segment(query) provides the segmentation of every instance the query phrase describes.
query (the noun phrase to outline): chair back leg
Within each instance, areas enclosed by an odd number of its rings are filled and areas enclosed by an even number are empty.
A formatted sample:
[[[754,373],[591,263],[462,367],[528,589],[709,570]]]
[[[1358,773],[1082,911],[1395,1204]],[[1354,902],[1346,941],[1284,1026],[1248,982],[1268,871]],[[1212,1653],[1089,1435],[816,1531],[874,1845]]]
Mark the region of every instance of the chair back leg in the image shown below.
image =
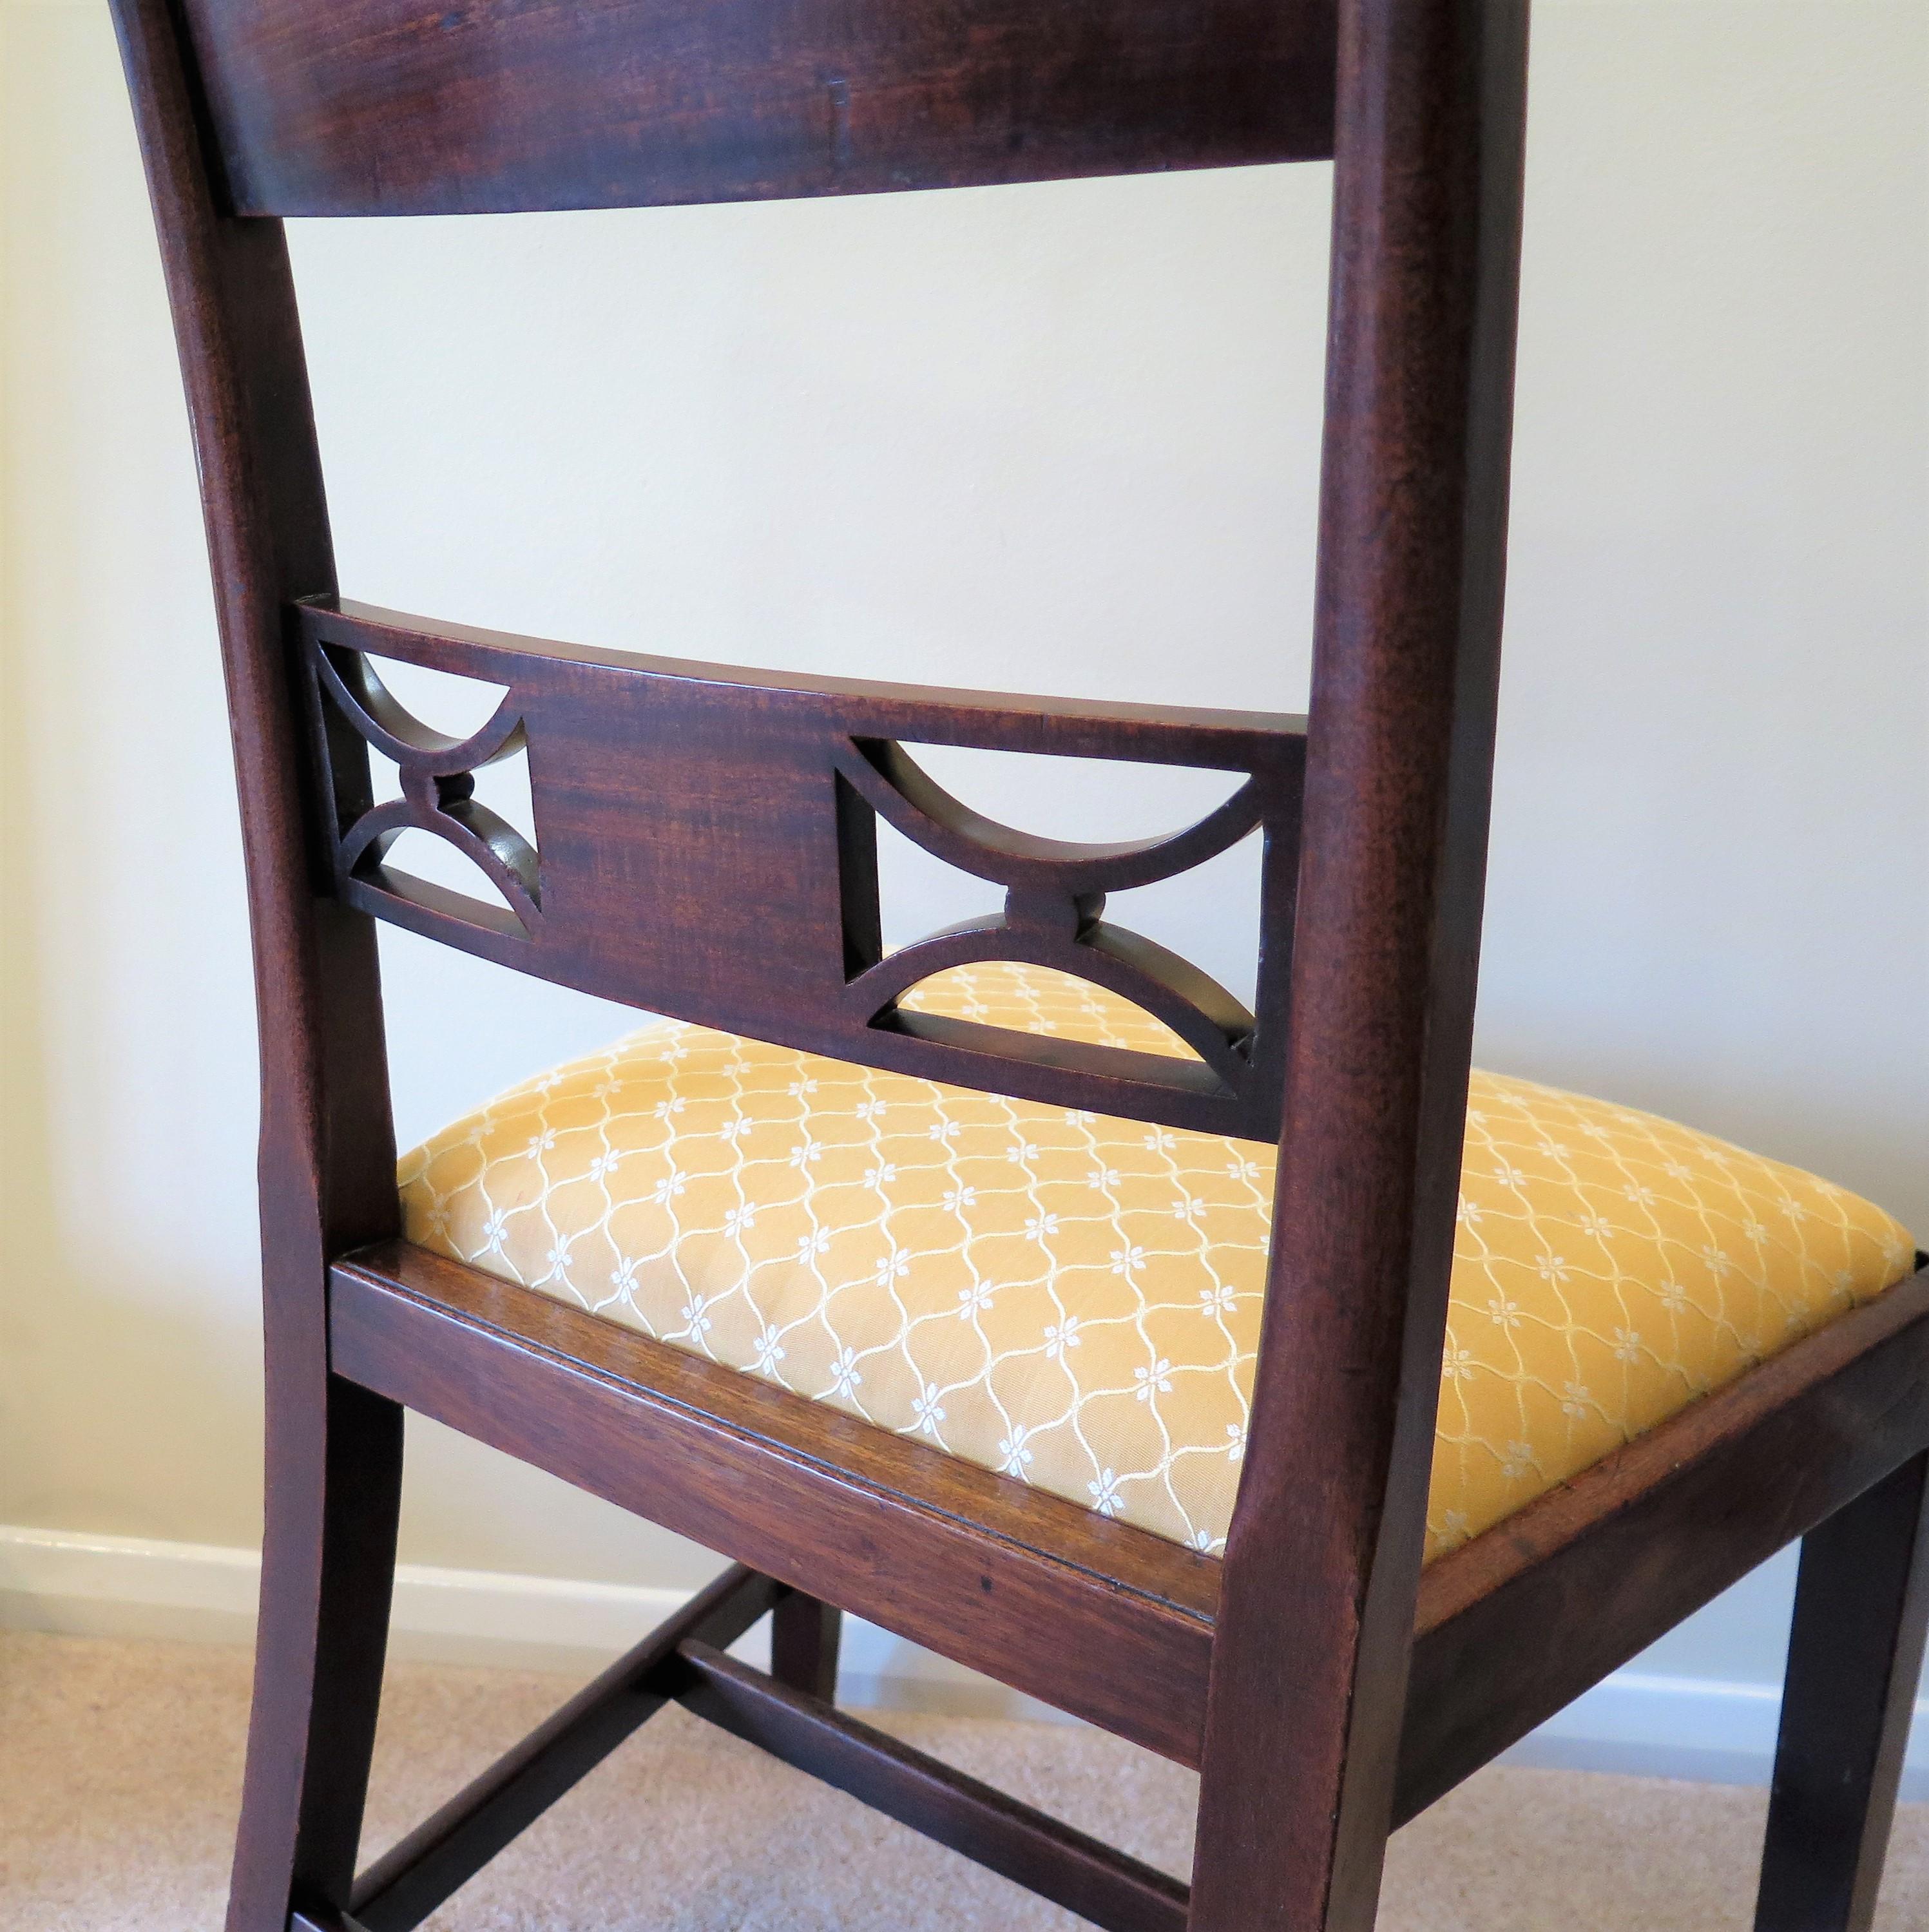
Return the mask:
[[[1925,1502],[1929,1502],[1929,1456],[1918,1456],[1814,1530],[1803,1541],[1756,1921],[1756,1932],[1866,1932],[1871,1925],[1929,1626],[1929,1534],[1925,1534]]]
[[[321,1923],[347,1908],[358,1846],[388,1630],[402,1470],[403,1414],[393,1402],[322,1372],[310,1388],[272,1389],[262,1575],[245,1780],[226,1924],[227,1932],[287,1932],[292,1912],[314,1914]]]

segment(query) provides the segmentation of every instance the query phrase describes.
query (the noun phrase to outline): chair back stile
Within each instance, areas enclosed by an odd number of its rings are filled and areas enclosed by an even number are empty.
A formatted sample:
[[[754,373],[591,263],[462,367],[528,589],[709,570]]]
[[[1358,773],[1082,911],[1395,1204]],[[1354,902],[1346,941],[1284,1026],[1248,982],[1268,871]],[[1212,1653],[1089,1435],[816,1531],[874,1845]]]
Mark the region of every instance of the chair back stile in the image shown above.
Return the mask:
[[[1471,1054],[1498,679],[1522,188],[1528,0],[1417,1],[1343,9],[1315,648],[1286,1106],[1250,1446],[1225,1558],[1206,1732],[1208,1792],[1194,1876],[1195,1910],[1214,1923],[1286,1874],[1266,1925],[1370,1923],[1390,1822],[1421,1563]],[[1294,1807],[1284,1820],[1233,1794],[1265,1789],[1268,1742],[1283,1736],[1304,1754],[1299,1774],[1342,1794],[1333,1813]]]

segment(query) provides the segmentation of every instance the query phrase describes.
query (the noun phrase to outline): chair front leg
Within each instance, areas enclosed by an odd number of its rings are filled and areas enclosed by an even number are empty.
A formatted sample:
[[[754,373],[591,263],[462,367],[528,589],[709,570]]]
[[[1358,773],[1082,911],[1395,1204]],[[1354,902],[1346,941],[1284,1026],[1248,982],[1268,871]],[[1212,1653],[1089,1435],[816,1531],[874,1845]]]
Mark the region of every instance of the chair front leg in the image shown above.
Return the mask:
[[[245,1780],[226,1923],[228,1932],[286,1932],[298,1907],[328,1914],[346,1910],[358,1846],[389,1623],[402,1469],[403,1413],[397,1404],[328,1374],[318,1365],[292,1390],[271,1384],[263,1568]]]
[[[1756,1921],[1756,1932],[1867,1932],[1872,1922],[1929,1626],[1929,1534],[1925,1534],[1925,1502],[1929,1502],[1929,1455],[1918,1456],[1810,1532],[1803,1542]]]

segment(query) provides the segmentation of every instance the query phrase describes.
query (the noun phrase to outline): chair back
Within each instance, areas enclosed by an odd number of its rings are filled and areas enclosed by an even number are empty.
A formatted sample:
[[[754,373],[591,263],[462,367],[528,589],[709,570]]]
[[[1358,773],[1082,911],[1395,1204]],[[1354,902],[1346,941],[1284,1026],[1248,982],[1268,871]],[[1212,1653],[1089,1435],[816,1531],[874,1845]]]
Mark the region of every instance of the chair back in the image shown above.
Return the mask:
[[[1286,1698],[1284,1736],[1342,1737],[1355,1683],[1405,1667],[1418,1570],[1468,1072],[1498,674],[1524,121],[1526,0],[113,0],[163,242],[200,460],[237,746],[262,1029],[264,1204],[271,1367],[325,1362],[326,1265],[346,1249],[395,1234],[396,1202],[373,929],[384,918],[534,974],[718,1025],[916,1074],[1280,1142],[1274,1241],[1249,1453],[1225,1564],[1213,1711]],[[1312,701],[1307,720],[989,698],[728,670],[480,633],[340,600],[280,217],[574,208],[914,188],[1332,156],[1336,174]],[[1071,847],[985,821],[937,786],[905,744],[958,745],[1206,766],[1233,776],[1228,802],[1191,829],[1148,844]],[[1196,1058],[1160,1062],[908,1015],[897,1001],[914,980],[966,959],[1024,958],[1105,983],[1168,1020]],[[1104,896],[1196,865],[1256,829],[1268,842],[1257,1011],[1248,1013],[1194,968],[1103,920]],[[878,938],[876,818],[1006,891],[1004,914],[885,956]],[[371,653],[490,680],[508,692],[493,721],[460,742],[425,730],[380,686]],[[501,895],[492,906],[401,875],[386,856],[404,830],[431,830],[466,850]],[[471,774],[492,758],[527,752],[537,837],[527,842],[476,804]],[[1334,1671],[1274,1672],[1281,1602]],[[400,767],[402,797],[377,806],[368,775],[371,746]]]

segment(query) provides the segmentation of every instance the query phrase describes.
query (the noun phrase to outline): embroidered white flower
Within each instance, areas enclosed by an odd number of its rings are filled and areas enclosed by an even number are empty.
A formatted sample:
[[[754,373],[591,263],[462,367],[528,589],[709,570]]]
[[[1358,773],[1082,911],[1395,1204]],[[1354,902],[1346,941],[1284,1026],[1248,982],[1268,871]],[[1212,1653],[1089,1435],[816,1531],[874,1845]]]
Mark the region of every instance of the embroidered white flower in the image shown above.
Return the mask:
[[[789,1165],[800,1170],[807,1168],[820,1159],[824,1150],[822,1145],[807,1138],[800,1145],[792,1150],[789,1156]]]
[[[974,1186],[962,1185],[947,1190],[943,1198],[943,1204],[947,1210],[956,1214],[975,1204],[977,1198],[977,1191]]]
[[[1570,1381],[1564,1385],[1561,1406],[1564,1414],[1573,1418],[1580,1418],[1588,1413],[1592,1399],[1589,1390],[1584,1384]]]
[[[626,1295],[634,1287],[640,1262],[637,1258],[623,1257],[610,1276],[610,1285]]]
[[[752,1130],[754,1123],[748,1118],[740,1114],[731,1116],[722,1124],[718,1130],[719,1137],[728,1144],[734,1144],[748,1134]]]
[[[1564,1283],[1569,1279],[1569,1271],[1564,1258],[1557,1255],[1544,1255],[1536,1262],[1537,1271],[1543,1281],[1556,1286]]]
[[[1171,1131],[1161,1128],[1156,1128],[1145,1133],[1142,1144],[1149,1150],[1162,1152],[1172,1150],[1178,1144],[1175,1136]]]
[[[968,1320],[976,1315],[989,1310],[993,1305],[994,1290],[988,1283],[980,1281],[958,1291],[959,1318]]]
[[[874,1285],[886,1287],[908,1274],[911,1264],[911,1256],[901,1251],[894,1251],[879,1259],[874,1273],[873,1280]]]
[[[1222,1283],[1214,1286],[1201,1287],[1199,1298],[1202,1310],[1209,1315],[1222,1315],[1230,1312],[1235,1305],[1237,1298],[1236,1290],[1230,1285]]]
[[[1087,1184],[1094,1190],[1102,1190],[1119,1186],[1121,1177],[1118,1170],[1101,1166],[1090,1171]]]
[[[713,1324],[712,1318],[706,1312],[709,1304],[704,1296],[696,1294],[682,1310],[681,1315],[690,1334],[694,1336],[700,1336],[710,1330]]]
[[[1524,1442],[1510,1442],[1506,1444],[1502,1467],[1502,1476],[1509,1480],[1516,1480],[1535,1472],[1537,1465],[1532,1446]]]
[[[1021,1140],[1013,1144],[1006,1151],[1006,1160],[1011,1164],[1019,1165],[1034,1160],[1038,1157],[1040,1150],[1036,1144]]]
[[[927,1137],[933,1142],[948,1145],[956,1139],[961,1130],[960,1123],[947,1120],[933,1124],[927,1130]]]
[[[913,1399],[912,1412],[920,1432],[937,1436],[938,1425],[944,1420],[946,1412],[940,1402],[940,1390],[936,1384],[926,1384],[920,1394]]]
[[[547,1129],[530,1138],[523,1150],[526,1154],[534,1154],[552,1150],[556,1144],[556,1135],[554,1130]]]
[[[1088,1492],[1093,1498],[1092,1508],[1102,1516],[1117,1516],[1123,1504],[1119,1479],[1115,1472],[1108,1468],[1102,1469],[1100,1478],[1088,1484]]]
[[[653,1190],[652,1198],[654,1203],[659,1205],[684,1195],[687,1186],[687,1176],[674,1169],[659,1182]]]
[[[1479,1204],[1462,1197],[1459,1202],[1456,1209],[1456,1220],[1460,1225],[1472,1228],[1477,1227],[1485,1218],[1485,1210]]]
[[[799,1238],[796,1250],[796,1259],[801,1262],[807,1262],[826,1252],[831,1244],[832,1237],[830,1229],[819,1228]]]
[[[1496,1166],[1492,1178],[1502,1186],[1517,1189],[1524,1186],[1528,1178],[1522,1170],[1502,1160]]]
[[[685,1111],[686,1103],[684,1096],[677,1095],[659,1102],[653,1109],[653,1118],[659,1121],[666,1120]]]
[[[1658,1284],[1658,1292],[1663,1307],[1671,1312],[1678,1313],[1688,1306],[1689,1298],[1684,1287],[1673,1279],[1668,1279]]]
[[[806,1096],[818,1090],[819,1082],[814,1078],[807,1077],[790,1084],[787,1089],[788,1096],[794,1099]]]
[[[500,1246],[506,1232],[508,1214],[506,1210],[497,1208],[492,1210],[484,1221],[482,1231],[485,1250],[494,1250]]]
[[[622,1159],[622,1153],[610,1150],[599,1154],[592,1160],[588,1170],[589,1178],[593,1180],[603,1180],[616,1170]]]
[[[1490,1318],[1496,1325],[1510,1330],[1519,1327],[1522,1318],[1519,1304],[1502,1296],[1490,1298],[1486,1310]]]
[[[1226,1424],[1226,1451],[1229,1461],[1238,1462],[1242,1460],[1246,1446],[1247,1432],[1246,1426],[1244,1422]]]
[[[1612,1335],[1612,1349],[1615,1358],[1625,1363],[1631,1363],[1638,1360],[1641,1354],[1641,1337],[1637,1331],[1625,1329],[1616,1329]]]
[[[1063,1360],[1066,1350],[1081,1346],[1080,1318],[1075,1315],[1067,1315],[1062,1322],[1047,1325],[1044,1331],[1046,1359],[1050,1360]]]
[[[754,1227],[758,1209],[753,1203],[742,1203],[732,1207],[726,1210],[723,1224],[724,1234],[732,1236],[740,1236]]]
[[[1250,1158],[1236,1157],[1227,1162],[1226,1172],[1231,1178],[1250,1182],[1259,1179],[1260,1169],[1258,1162]]]
[[[1196,1528],[1190,1532],[1186,1539],[1186,1546],[1201,1553],[1210,1553],[1215,1546],[1215,1541],[1210,1532],[1203,1528]]]
[[[1138,1245],[1112,1251],[1110,1258],[1110,1268],[1112,1273],[1130,1280],[1135,1279],[1145,1262],[1146,1255],[1144,1249]]]
[[[846,1346],[833,1360],[831,1368],[832,1390],[837,1396],[848,1400],[863,1378],[856,1367],[856,1357],[853,1348]]]
[[[775,1325],[766,1324],[760,1329],[754,1346],[754,1366],[757,1372],[767,1376],[775,1374],[776,1365],[784,1359],[787,1352],[782,1346],[780,1330]]]
[[[871,1120],[884,1118],[888,1112],[888,1102],[884,1100],[873,1098],[860,1103],[855,1111],[855,1118],[860,1120]]]
[[[1034,1453],[1026,1443],[1030,1432],[1024,1424],[1013,1424],[1011,1434],[999,1443],[1001,1473],[1022,1477],[1026,1467],[1034,1460]]]
[[[895,1181],[898,1176],[898,1170],[896,1163],[884,1162],[868,1169],[863,1178],[866,1186],[875,1190]]]
[[[1169,1393],[1172,1388],[1170,1376],[1172,1365],[1169,1360],[1160,1357],[1150,1367],[1142,1366],[1134,1370],[1136,1400],[1148,1402],[1154,1392]]]
[[[1034,1240],[1057,1234],[1059,1231],[1059,1216],[1054,1212],[1046,1212],[1028,1219],[1024,1225],[1027,1238]]]
[[[1584,1210],[1576,1219],[1576,1226],[1585,1233],[1598,1240],[1605,1240],[1610,1239],[1616,1232],[1613,1225],[1599,1213],[1592,1210]]]
[[[1443,1351],[1442,1374],[1444,1381],[1451,1382],[1472,1379],[1475,1366],[1472,1352],[1465,1347],[1449,1346]]]

